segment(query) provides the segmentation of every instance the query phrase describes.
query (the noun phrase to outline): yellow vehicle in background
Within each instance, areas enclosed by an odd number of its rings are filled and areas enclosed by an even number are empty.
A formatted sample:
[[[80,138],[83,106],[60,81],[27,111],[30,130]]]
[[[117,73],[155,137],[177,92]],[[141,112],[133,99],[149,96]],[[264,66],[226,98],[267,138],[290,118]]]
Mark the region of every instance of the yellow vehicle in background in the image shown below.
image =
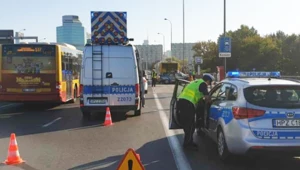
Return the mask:
[[[25,103],[30,102],[64,102],[71,101],[75,102],[77,97],[79,97],[79,84],[80,86],[79,78],[81,69],[82,51],[77,50],[74,46],[68,44],[50,43],[28,43],[24,44],[4,44],[0,45],[0,102],[20,102]]]

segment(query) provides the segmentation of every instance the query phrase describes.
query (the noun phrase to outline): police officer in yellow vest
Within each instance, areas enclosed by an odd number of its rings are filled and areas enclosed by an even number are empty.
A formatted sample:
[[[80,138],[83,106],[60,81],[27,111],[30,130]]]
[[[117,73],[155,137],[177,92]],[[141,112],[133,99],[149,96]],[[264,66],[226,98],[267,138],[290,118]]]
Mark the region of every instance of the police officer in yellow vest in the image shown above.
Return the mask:
[[[157,78],[157,72],[156,74],[155,69],[153,69],[152,72],[151,77],[152,75],[152,87],[155,87],[156,86]]]
[[[183,128],[185,134],[184,139],[183,147],[189,149],[193,149],[198,150],[197,146],[198,145],[193,142],[193,135],[195,131],[195,119],[196,109],[201,100],[206,99],[204,100],[210,102],[210,98],[208,94],[208,85],[211,85],[212,81],[214,81],[214,77],[213,76],[209,74],[205,74],[202,78],[203,79],[198,79],[191,82],[185,87],[179,96],[179,99],[177,105],[178,113],[177,111],[178,116],[178,120],[181,125]]]

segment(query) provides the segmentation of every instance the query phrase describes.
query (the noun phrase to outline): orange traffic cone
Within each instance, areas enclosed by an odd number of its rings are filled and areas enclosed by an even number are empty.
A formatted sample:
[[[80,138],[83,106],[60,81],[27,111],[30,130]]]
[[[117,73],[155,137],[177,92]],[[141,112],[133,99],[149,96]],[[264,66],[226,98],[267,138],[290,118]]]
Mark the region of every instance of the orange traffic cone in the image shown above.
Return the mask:
[[[25,162],[20,156],[17,143],[16,136],[14,133],[12,133],[10,138],[10,142],[9,146],[7,159],[6,159],[4,163],[8,165],[15,164],[19,164]]]
[[[106,110],[106,114],[105,119],[104,126],[108,126],[113,125],[110,111],[109,107],[107,107]]]

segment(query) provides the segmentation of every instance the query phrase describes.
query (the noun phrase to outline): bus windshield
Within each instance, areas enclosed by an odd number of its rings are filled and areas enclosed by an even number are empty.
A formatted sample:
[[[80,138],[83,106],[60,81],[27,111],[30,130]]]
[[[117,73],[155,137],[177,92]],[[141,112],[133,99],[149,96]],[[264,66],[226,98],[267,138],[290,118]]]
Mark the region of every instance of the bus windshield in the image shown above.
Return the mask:
[[[3,45],[3,49],[2,56],[3,56],[2,63],[2,68],[3,72],[8,73],[19,73],[28,74],[51,73],[55,73],[56,64],[55,63],[55,45],[27,45],[21,44],[19,45]]]
[[[37,44],[33,45],[27,44],[16,44],[12,45],[2,45],[1,83],[2,87],[1,92],[16,93],[30,93],[55,92],[56,82],[56,45],[43,45]]]

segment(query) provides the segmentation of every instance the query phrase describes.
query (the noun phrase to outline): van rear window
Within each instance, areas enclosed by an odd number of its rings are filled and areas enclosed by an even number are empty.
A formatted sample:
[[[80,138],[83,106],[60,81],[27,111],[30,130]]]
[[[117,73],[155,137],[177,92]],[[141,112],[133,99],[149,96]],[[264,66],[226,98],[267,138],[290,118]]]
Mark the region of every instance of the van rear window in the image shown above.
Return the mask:
[[[300,100],[299,102],[300,94],[300,86],[255,86],[253,87],[249,87],[244,89],[244,96],[247,102],[251,104],[263,107],[276,108],[300,108]]]

